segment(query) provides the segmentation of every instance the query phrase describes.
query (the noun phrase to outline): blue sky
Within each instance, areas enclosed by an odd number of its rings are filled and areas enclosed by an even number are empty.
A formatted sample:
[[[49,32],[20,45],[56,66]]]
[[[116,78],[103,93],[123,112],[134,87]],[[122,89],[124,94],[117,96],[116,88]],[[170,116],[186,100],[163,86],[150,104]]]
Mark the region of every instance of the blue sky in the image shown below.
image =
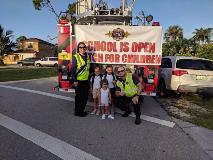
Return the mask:
[[[190,38],[195,29],[203,27],[204,28],[213,28],[213,0],[150,0],[137,0],[134,7],[133,16],[139,13],[142,8],[146,14],[152,14],[155,21],[159,21],[163,27],[164,31],[171,25],[180,25],[184,30],[184,37]],[[6,30],[14,30],[14,40],[20,36],[25,36],[28,38],[39,38],[47,41],[48,34],[51,38],[57,36],[56,24],[56,20],[54,15],[49,11],[45,8],[40,11],[35,10],[32,3],[32,0],[1,0],[0,11],[0,23],[4,28]],[[66,10],[68,4],[75,0],[51,0],[57,12]],[[108,0],[109,6],[119,7],[120,0]],[[57,41],[52,41],[54,44]]]

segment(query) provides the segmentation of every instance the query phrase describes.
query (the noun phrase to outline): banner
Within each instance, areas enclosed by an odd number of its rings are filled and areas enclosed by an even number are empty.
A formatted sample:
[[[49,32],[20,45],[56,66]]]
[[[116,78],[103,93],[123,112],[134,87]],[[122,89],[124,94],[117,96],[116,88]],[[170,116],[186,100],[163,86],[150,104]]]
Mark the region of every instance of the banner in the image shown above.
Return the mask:
[[[161,61],[162,53],[162,26],[129,26],[107,25],[103,26],[99,25],[75,25],[75,29],[76,41],[77,43],[81,42],[85,42],[87,46],[87,52],[90,57],[92,63],[115,64],[123,64],[144,65],[160,65]]]

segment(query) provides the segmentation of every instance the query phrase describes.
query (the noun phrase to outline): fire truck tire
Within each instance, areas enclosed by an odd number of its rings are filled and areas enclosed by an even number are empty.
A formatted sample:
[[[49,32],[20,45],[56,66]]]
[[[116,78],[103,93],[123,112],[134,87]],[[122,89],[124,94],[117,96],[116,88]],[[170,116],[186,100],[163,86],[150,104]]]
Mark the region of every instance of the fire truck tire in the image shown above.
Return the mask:
[[[166,86],[164,80],[161,80],[158,86],[158,94],[159,96],[164,98],[168,97],[168,92],[166,88]]]

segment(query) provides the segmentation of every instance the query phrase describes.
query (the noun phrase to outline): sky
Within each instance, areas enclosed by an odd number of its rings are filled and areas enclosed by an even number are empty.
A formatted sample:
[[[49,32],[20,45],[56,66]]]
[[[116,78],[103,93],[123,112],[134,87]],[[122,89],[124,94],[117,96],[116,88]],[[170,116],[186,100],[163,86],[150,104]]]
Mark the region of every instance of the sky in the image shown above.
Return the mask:
[[[133,11],[133,18],[142,10],[148,15],[150,14],[154,16],[154,21],[159,21],[165,32],[169,26],[174,25],[178,25],[182,27],[184,33],[184,37],[189,38],[193,36],[193,32],[201,27],[206,28],[213,28],[213,0],[136,0],[136,2]],[[13,41],[20,36],[25,36],[28,38],[38,38],[47,41],[49,37],[53,38],[57,36],[57,22],[54,14],[50,12],[47,8],[44,8],[40,11],[35,10],[33,5],[32,0],[0,0],[0,25],[6,30],[12,30],[14,36]],[[54,7],[57,12],[64,11],[66,10],[68,4],[74,2],[74,0],[51,0]],[[119,8],[120,0],[107,0],[109,6]],[[56,43],[56,39],[49,42]],[[128,0],[129,4],[132,0]]]

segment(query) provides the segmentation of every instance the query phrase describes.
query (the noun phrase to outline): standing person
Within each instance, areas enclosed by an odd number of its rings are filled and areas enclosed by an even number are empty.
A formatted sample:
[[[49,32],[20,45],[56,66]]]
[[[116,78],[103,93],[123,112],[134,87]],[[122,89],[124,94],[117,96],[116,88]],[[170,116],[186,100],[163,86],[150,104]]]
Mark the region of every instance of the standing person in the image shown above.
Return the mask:
[[[110,116],[109,114],[108,118],[113,119],[114,119],[114,107],[113,100],[115,97],[115,91],[116,77],[113,72],[113,67],[111,65],[107,65],[106,67],[106,71],[103,77],[103,79],[107,79],[108,81],[108,87],[110,90],[111,95],[112,99],[112,101],[110,111]]]
[[[74,55],[72,59],[72,77],[74,82],[75,92],[76,93],[75,98],[75,106],[74,113],[75,111],[75,116],[85,117],[87,114],[88,113],[84,111],[87,103],[89,91],[89,80],[88,82],[89,77],[90,61],[89,57],[86,52],[87,47],[86,46],[84,42],[80,42],[77,46],[77,53],[75,54]]]
[[[109,116],[109,104],[111,104],[111,96],[110,91],[108,87],[108,81],[105,79],[104,78],[101,82],[101,88],[99,92],[99,104],[101,108],[102,112],[102,119],[105,119],[108,114]]]
[[[102,75],[100,73],[100,67],[98,66],[96,66],[94,70],[94,74],[91,76],[90,83],[90,87],[92,92],[93,98],[93,111],[90,113],[93,114],[99,115],[100,113],[100,108],[98,104],[99,100],[98,101],[98,96],[101,86],[100,84],[102,79]]]
[[[128,104],[132,104],[134,108],[135,116],[136,114],[135,124],[138,125],[142,122],[141,121],[140,114],[141,116],[140,105],[142,104],[143,100],[143,96],[139,94],[141,94],[143,87],[141,84],[137,75],[131,73],[127,73],[124,67],[123,66],[119,66],[117,70],[119,78],[118,79],[116,83],[117,87],[116,88],[116,95],[115,104],[124,111],[125,111],[123,115],[122,113],[122,117],[128,117],[128,116],[131,112],[130,108],[129,108]]]

